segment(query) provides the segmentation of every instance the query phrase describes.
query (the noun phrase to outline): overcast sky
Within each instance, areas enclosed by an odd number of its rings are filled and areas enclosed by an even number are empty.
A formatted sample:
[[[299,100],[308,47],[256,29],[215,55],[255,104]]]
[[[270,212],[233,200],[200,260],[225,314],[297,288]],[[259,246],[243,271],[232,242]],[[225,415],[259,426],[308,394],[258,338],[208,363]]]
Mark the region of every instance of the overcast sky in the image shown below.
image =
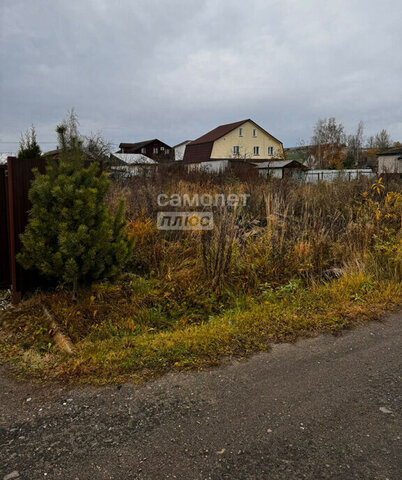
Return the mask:
[[[317,118],[335,116],[349,131],[354,130],[359,120],[364,120],[366,136],[386,127],[393,139],[402,141],[402,0],[242,0],[0,0],[0,153],[17,151],[20,134],[33,123],[43,150],[54,148],[56,125],[73,106],[79,117],[82,133],[101,131],[105,138],[114,143],[138,141],[156,137],[172,145],[186,139],[193,139],[220,124],[251,118],[290,147],[300,139],[309,140]]]

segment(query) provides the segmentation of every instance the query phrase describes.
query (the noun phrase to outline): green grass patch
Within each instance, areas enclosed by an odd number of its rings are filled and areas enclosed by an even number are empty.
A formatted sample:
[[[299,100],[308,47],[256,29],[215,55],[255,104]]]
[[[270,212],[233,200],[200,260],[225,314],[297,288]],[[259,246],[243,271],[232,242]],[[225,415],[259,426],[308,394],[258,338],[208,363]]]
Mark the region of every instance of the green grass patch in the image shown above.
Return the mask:
[[[142,381],[172,370],[201,369],[217,365],[227,356],[240,358],[256,351],[266,350],[274,342],[292,341],[302,336],[312,336],[323,332],[336,333],[368,320],[376,319],[385,312],[400,305],[402,300],[402,284],[390,281],[375,281],[362,274],[353,274],[327,284],[319,284],[306,288],[291,282],[287,286],[275,289],[267,288],[256,298],[241,297],[220,313],[206,314],[203,321],[192,323],[184,316],[175,322],[152,297],[155,287],[149,283],[132,286],[116,287],[98,287],[97,297],[89,292],[80,305],[68,308],[59,297],[34,298],[12,313],[3,316],[0,349],[2,362],[13,363],[19,371],[39,378],[98,383],[118,382],[127,380]],[[60,353],[54,345],[40,308],[40,301],[50,302],[59,322],[62,318],[67,332],[78,328],[79,334],[75,333],[76,352],[71,356]],[[101,321],[94,317],[84,330],[76,320],[77,312],[85,311],[85,304],[89,311],[100,310]]]

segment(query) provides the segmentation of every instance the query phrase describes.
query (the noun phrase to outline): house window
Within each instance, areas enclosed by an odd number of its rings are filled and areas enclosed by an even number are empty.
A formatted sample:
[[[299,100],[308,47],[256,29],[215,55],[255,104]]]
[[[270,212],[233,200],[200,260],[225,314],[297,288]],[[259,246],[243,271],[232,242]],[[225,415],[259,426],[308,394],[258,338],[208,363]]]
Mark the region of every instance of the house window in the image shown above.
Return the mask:
[[[253,155],[255,156],[259,156],[260,153],[259,152],[260,147],[258,146],[254,146],[253,152],[254,151]]]
[[[144,147],[142,148],[141,149],[141,153],[144,154],[146,153],[146,148]]]
[[[153,148],[153,153],[156,154],[158,154],[158,148],[156,147]]]
[[[233,146],[233,155],[239,155],[240,153],[240,151],[239,146]]]
[[[241,126],[239,129],[239,137],[242,137],[243,135],[243,129]]]
[[[162,146],[160,147],[161,151],[164,151],[164,147]]]
[[[168,147],[165,151],[165,153],[167,156],[170,152],[170,151]]]
[[[253,137],[257,137],[257,130],[254,128],[252,131],[252,135]]]
[[[271,156],[273,155],[273,147],[271,146],[272,147],[268,147],[268,155]]]

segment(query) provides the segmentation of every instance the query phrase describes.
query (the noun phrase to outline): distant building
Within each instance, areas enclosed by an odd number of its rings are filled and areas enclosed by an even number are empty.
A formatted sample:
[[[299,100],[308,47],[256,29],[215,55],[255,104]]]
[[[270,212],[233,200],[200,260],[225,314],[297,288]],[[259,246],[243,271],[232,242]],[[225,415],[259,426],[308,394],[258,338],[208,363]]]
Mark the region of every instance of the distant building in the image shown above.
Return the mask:
[[[276,138],[250,119],[219,126],[207,133],[186,145],[184,156],[184,164],[186,164],[192,169],[205,169],[215,172],[225,170],[232,163],[240,162],[247,163],[260,163],[270,161],[277,159],[283,160],[284,156],[283,151],[283,144]]]
[[[101,166],[102,170],[107,165],[108,157],[105,155],[101,157],[96,157],[93,153],[89,151],[84,149],[83,154],[86,162],[98,162]],[[56,148],[56,149],[42,153],[41,157],[48,161],[58,161],[63,151],[59,148]]]
[[[173,147],[175,155],[175,161],[181,161],[184,159],[184,155],[186,148],[186,147],[191,141],[192,140],[187,140],[178,144]]]
[[[111,170],[114,174],[125,177],[143,175],[149,175],[158,167],[158,162],[142,154],[132,153],[111,153],[110,158]]]
[[[402,174],[402,147],[395,147],[379,153],[377,154],[378,162],[378,175],[389,174]]]
[[[255,165],[258,170],[259,174],[266,177],[271,176],[277,178],[291,178],[294,180],[304,180],[304,175],[309,169],[308,167],[299,162],[295,160],[277,160],[275,161],[265,162]]]
[[[43,152],[41,156],[45,158],[47,160],[58,160],[62,150],[58,148],[56,148],[56,149],[45,152]]]
[[[150,140],[134,143],[120,143],[119,148],[120,149],[118,153],[126,153],[141,154],[146,156],[160,163],[169,162],[174,160],[174,151],[172,147],[161,141],[157,139]]]
[[[157,165],[158,162],[142,154],[126,153],[112,153],[110,156],[112,161],[116,166],[121,165]]]

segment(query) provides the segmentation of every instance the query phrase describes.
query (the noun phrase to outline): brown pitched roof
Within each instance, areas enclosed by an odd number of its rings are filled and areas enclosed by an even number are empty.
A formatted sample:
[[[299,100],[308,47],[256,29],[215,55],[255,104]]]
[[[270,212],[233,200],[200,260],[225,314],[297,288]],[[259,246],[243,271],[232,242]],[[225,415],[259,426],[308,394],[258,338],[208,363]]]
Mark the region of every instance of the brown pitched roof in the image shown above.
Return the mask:
[[[207,133],[191,142],[189,145],[193,145],[198,144],[213,142],[216,140],[229,133],[243,124],[248,121],[248,119],[236,122],[219,126]]]
[[[149,140],[135,143],[120,143],[119,148],[129,148],[136,149],[144,147],[149,144],[153,142],[158,139],[153,139]]]
[[[193,144],[192,142],[187,145],[184,153],[183,162],[188,163],[199,163],[205,161],[209,161],[212,151],[213,146],[213,142],[209,142],[197,144]]]
[[[183,141],[179,143],[178,144],[173,146],[172,148],[178,148],[176,147],[180,146],[184,144],[187,144],[191,142],[191,140],[186,140],[184,141]]]
[[[271,161],[263,162],[259,164],[255,164],[256,168],[259,169],[265,169],[286,168],[299,168],[305,171],[310,170],[309,168],[302,163],[296,160],[273,160]]]
[[[275,140],[281,143],[278,139],[264,129],[251,119],[246,119],[244,120],[219,126],[209,132],[189,143],[188,145],[192,145],[213,142],[234,130],[242,125],[248,121],[252,122],[255,125]]]

